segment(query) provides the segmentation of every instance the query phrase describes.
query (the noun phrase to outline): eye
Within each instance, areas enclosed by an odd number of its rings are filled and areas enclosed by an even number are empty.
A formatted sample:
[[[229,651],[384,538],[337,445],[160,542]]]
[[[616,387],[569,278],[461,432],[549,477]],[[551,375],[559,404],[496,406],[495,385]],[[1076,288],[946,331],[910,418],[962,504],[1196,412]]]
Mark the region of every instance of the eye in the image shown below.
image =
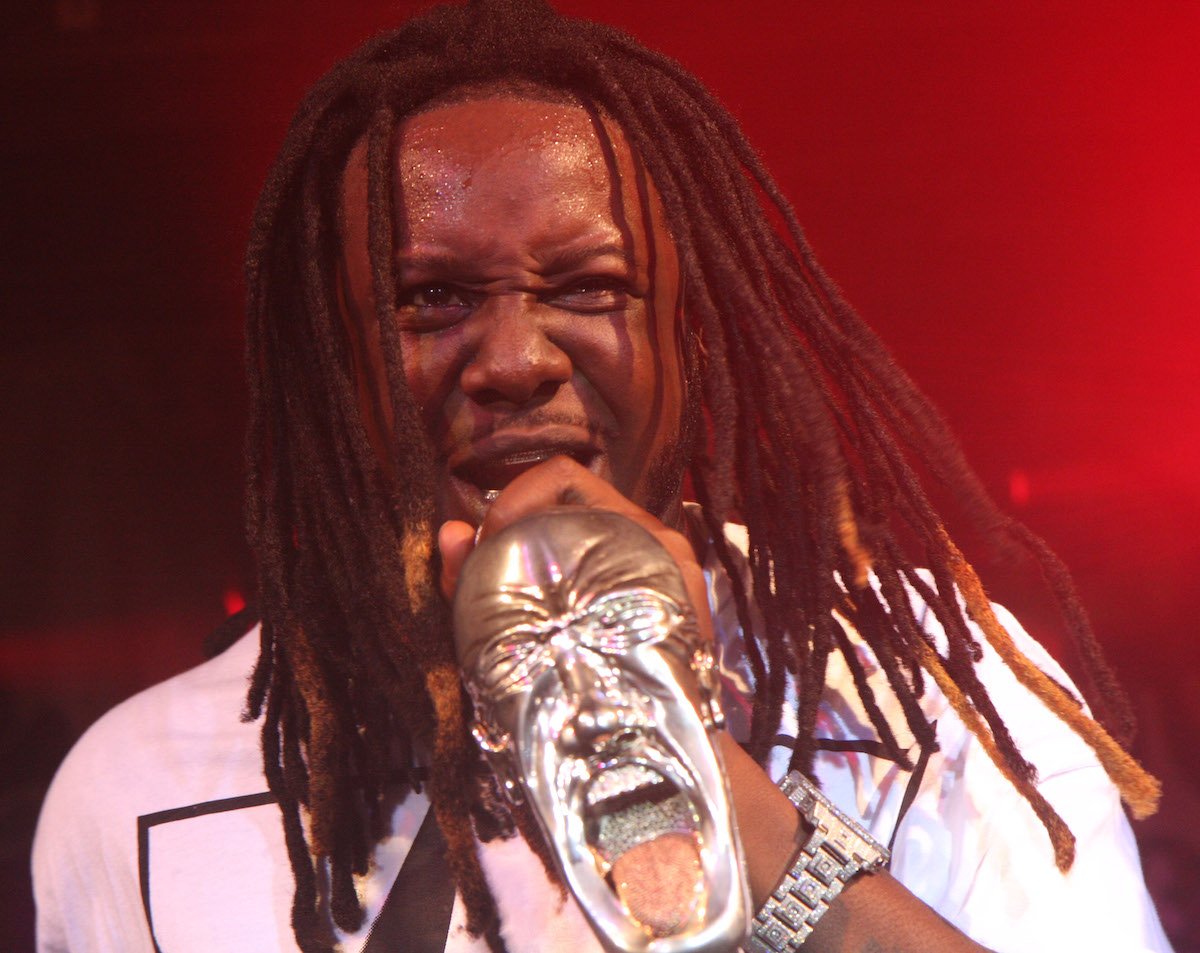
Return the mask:
[[[498,639],[483,649],[475,665],[476,677],[489,694],[499,697],[525,690],[540,673],[553,665],[552,653],[544,638],[544,632],[537,626],[519,625],[509,629]]]
[[[427,282],[401,287],[397,295],[397,318],[402,327],[412,330],[434,330],[454,324],[466,317],[476,304],[476,296],[467,290],[451,283],[437,282]]]
[[[623,310],[627,307],[632,293],[625,280],[612,276],[589,276],[568,282],[545,295],[545,300],[556,307],[581,313],[604,313]]]
[[[443,284],[430,284],[407,289],[404,293],[403,303],[416,307],[440,308],[462,306],[467,303],[464,293],[453,285]]]
[[[644,589],[631,589],[605,593],[591,602],[581,620],[584,624],[583,640],[588,647],[605,654],[624,654],[636,646],[661,642],[677,630],[684,619],[680,606],[673,600],[663,594]]]

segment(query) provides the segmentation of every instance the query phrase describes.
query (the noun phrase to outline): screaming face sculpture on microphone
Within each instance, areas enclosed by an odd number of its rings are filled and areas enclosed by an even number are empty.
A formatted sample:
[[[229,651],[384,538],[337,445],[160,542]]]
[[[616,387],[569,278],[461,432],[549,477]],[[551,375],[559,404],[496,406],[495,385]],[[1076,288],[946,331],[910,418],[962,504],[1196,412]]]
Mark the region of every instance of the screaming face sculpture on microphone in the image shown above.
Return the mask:
[[[722,723],[711,650],[699,635],[682,578],[670,555],[650,534],[619,514],[582,508],[558,508],[521,520],[478,546],[464,567],[454,606],[456,644],[477,717],[474,733],[511,801],[527,800],[564,878],[609,950],[686,951],[729,949],[746,929],[746,898],[723,766],[708,734]]]

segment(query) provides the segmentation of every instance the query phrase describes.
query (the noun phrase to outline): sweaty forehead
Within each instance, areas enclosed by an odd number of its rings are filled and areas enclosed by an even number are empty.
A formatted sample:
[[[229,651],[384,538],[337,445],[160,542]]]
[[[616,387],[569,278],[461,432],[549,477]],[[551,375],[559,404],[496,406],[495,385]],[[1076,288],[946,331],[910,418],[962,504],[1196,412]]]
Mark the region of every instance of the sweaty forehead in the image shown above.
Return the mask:
[[[476,151],[482,142],[494,142],[505,139],[534,142],[544,145],[575,141],[590,142],[595,139],[592,115],[580,102],[562,97],[555,98],[524,95],[514,91],[482,92],[428,105],[402,121],[400,127],[404,143],[408,148],[451,147],[465,151]]]
[[[629,175],[632,164],[627,146],[618,130],[606,124],[606,135],[613,147],[608,159],[591,114],[582,105],[525,98],[507,94],[440,105],[406,119],[399,128],[398,166],[406,204],[411,212],[449,214],[467,210],[457,203],[469,197],[476,209],[484,202],[498,211],[507,207],[514,213],[529,211],[531,206],[571,205],[608,196],[615,178]]]

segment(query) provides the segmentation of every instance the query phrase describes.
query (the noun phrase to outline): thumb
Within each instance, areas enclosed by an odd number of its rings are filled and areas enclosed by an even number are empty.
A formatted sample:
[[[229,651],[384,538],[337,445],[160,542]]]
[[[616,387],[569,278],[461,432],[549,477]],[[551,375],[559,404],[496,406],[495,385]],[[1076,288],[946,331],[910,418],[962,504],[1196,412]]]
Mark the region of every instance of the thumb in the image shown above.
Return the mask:
[[[475,529],[464,521],[452,520],[443,523],[438,532],[437,543],[441,559],[440,588],[445,598],[452,603],[456,591],[458,578],[464,562],[474,547]]]

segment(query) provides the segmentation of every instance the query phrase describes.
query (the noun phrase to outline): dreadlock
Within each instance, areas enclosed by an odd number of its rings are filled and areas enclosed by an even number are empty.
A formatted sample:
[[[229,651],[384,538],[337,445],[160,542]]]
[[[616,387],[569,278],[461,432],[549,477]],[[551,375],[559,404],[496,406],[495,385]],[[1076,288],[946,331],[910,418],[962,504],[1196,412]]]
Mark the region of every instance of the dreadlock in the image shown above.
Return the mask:
[[[460,687],[446,608],[436,593],[432,563],[434,472],[432,451],[401,371],[392,313],[393,141],[397,122],[455,89],[514,84],[561,92],[613,119],[659,192],[681,260],[689,338],[688,377],[704,415],[689,461],[692,484],[733,587],[756,685],[749,751],[761,764],[779,727],[788,675],[799,686],[799,731],[791,767],[811,772],[817,709],[830,652],[842,653],[879,738],[897,760],[907,764],[836,615],[848,617],[874,652],[922,750],[937,746],[917,702],[929,676],[1045,824],[1061,868],[1072,863],[1073,835],[1034,786],[1035,770],[1021,755],[975,672],[979,631],[1031,691],[1090,743],[1137,817],[1153,811],[1159,787],[1123,749],[1133,729],[1128,706],[1101,654],[1065,570],[1040,539],[998,510],[968,466],[947,426],[819,268],[792,210],[729,114],[681,66],[609,27],[559,16],[540,0],[477,0],[466,5],[439,7],[366,44],[319,81],[300,106],[261,196],[248,249],[248,534],[260,564],[261,652],[250,686],[246,718],[261,718],[265,775],[280,804],[296,886],[291,925],[304,952],[330,949],[334,938],[318,897],[327,879],[331,920],[344,931],[357,930],[364,915],[353,886],[384,829],[387,792],[427,789],[472,931],[500,949],[496,910],[473,846],[491,802],[466,730],[470,706]],[[928,497],[929,481],[950,490],[968,518],[995,541],[1024,548],[1039,563],[1082,658],[1088,699],[1106,701],[1108,730],[1081,712],[1079,702],[1017,651]],[[379,453],[357,394],[354,358],[342,324],[337,271],[342,176],[352,148],[366,141],[369,249],[392,422]],[[736,513],[748,527],[753,597],[743,584],[721,526]],[[915,589],[947,636],[944,656],[915,616],[909,594]]]

